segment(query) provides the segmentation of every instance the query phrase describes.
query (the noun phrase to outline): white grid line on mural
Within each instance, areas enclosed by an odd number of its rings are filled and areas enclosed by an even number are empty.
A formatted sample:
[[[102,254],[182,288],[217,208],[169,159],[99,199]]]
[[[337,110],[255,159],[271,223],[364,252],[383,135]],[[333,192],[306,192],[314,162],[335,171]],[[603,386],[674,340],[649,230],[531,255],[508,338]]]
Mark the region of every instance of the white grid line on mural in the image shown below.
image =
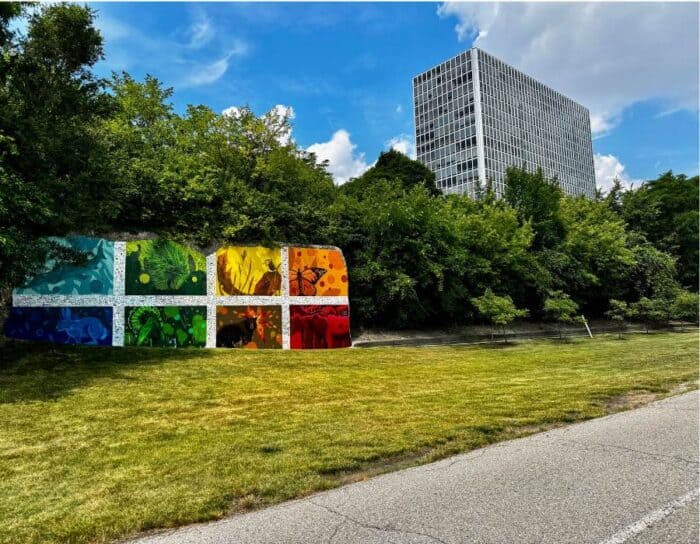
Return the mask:
[[[216,305],[209,303],[209,299],[216,296],[217,290],[217,272],[216,253],[212,253],[206,257],[207,285],[207,325],[206,348],[216,348]]]
[[[113,290],[115,302],[125,295],[126,252],[126,242],[120,241],[114,243],[114,260],[113,283]],[[112,339],[112,346],[123,346],[124,342],[125,314],[125,306],[120,304],[110,304],[112,307],[113,326]]]
[[[216,348],[216,306],[281,306],[282,345],[283,349],[290,349],[290,307],[310,305],[349,305],[348,296],[290,296],[289,291],[289,246],[280,246],[281,256],[280,272],[283,279],[281,287],[281,296],[259,296],[255,295],[235,296],[217,296],[217,268],[216,253],[206,256],[207,286],[207,295],[125,295],[126,257],[126,242],[114,242],[114,264],[113,295],[29,295],[13,294],[13,307],[111,307],[113,316],[112,339],[112,346],[124,346],[125,311],[126,307],[148,306],[158,307],[169,306],[193,306],[206,307],[207,323],[206,348]]]
[[[281,277],[283,278],[281,288],[282,299],[285,303],[281,306],[281,318],[283,349],[290,349],[290,340],[291,336],[290,327],[289,278],[289,254],[288,247],[281,247]]]
[[[278,306],[286,304],[290,306],[303,305],[348,305],[348,296],[258,296],[254,295],[246,296],[218,296],[198,295],[126,295],[120,297],[113,295],[13,295],[13,305],[17,307],[71,307],[150,306],[205,306],[209,305],[218,306],[260,306],[269,305]]]

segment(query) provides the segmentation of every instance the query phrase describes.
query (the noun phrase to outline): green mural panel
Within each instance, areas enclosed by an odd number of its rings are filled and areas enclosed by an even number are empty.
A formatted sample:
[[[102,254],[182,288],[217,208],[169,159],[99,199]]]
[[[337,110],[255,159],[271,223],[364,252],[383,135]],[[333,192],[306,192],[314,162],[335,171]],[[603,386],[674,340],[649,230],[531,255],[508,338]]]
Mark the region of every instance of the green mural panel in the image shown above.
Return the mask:
[[[183,245],[168,240],[159,239],[128,242],[126,246],[126,252],[125,291],[127,295],[206,295],[206,259],[202,254]]]
[[[169,306],[165,307],[145,306],[138,307],[127,307],[125,312],[126,324],[124,335],[124,346],[180,347],[204,347],[206,343],[207,329],[206,319],[207,313],[205,306],[189,306],[183,307]]]

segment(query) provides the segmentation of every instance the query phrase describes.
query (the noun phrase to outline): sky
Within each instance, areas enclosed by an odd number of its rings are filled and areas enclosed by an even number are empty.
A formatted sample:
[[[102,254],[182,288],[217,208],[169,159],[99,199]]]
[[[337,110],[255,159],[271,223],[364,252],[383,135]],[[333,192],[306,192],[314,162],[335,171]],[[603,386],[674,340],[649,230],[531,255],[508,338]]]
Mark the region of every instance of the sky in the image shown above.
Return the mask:
[[[126,71],[138,79],[149,73],[174,89],[173,104],[181,114],[189,104],[204,104],[219,112],[246,104],[259,116],[273,109],[293,115],[293,141],[327,161],[337,184],[359,175],[374,163],[381,151],[393,148],[415,157],[411,77],[475,45],[585,105],[591,112],[597,184],[605,190],[617,175],[628,187],[670,170],[691,176],[698,174],[698,4],[694,3],[302,3],[95,3],[97,23],[105,39],[105,59],[95,67],[99,75],[108,76],[114,71]]]

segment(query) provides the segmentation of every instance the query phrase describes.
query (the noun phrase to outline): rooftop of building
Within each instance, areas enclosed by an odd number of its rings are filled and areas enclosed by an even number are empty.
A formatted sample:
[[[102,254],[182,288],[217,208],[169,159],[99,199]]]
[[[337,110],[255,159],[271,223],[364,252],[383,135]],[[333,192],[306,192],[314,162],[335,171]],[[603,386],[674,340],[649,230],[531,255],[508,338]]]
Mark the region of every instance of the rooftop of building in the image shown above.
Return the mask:
[[[505,61],[486,51],[478,47],[474,46],[451,57],[437,64],[413,77],[414,87],[416,84],[416,80],[421,76],[430,72],[436,68],[448,63],[453,60],[458,60],[461,56],[471,52],[473,50],[478,51],[508,66],[526,78],[544,87],[548,90],[563,98],[576,104],[585,109],[589,112],[588,108],[576,100],[555,89]]]

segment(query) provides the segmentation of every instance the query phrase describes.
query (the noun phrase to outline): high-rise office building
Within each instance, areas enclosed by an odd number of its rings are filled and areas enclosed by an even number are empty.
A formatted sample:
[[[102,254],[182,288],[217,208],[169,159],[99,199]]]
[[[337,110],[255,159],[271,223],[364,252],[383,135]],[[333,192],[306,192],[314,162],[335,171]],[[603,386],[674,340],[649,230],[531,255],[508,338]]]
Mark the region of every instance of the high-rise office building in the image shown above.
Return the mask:
[[[489,179],[497,195],[503,195],[505,173],[508,166],[520,166],[532,170],[541,167],[548,178],[556,177],[565,194],[595,196],[595,182],[589,111],[581,105],[507,64],[477,48],[472,48],[416,76],[413,80],[413,92],[417,158],[436,174],[436,184],[444,193],[465,193],[474,197],[478,181],[483,188]]]

